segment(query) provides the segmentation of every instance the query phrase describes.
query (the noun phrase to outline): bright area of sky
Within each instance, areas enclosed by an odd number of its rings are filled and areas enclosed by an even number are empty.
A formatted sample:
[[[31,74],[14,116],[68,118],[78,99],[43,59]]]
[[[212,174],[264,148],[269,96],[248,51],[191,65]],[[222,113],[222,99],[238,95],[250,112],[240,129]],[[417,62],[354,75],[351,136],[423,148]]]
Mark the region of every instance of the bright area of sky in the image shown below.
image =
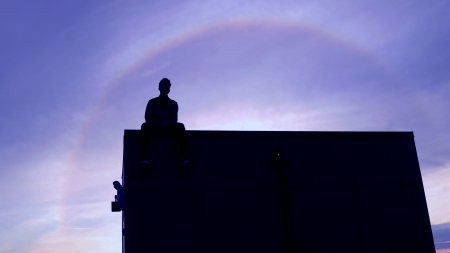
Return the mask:
[[[115,193],[111,182],[120,180],[122,160],[122,141],[124,129],[138,129],[144,120],[144,110],[148,100],[159,95],[157,84],[161,78],[168,77],[172,82],[171,98],[180,104],[179,119],[188,129],[231,130],[354,131],[414,131],[415,138],[436,246],[439,252],[450,252],[450,99],[450,1],[377,0],[244,1],[32,1],[1,1],[0,6],[0,122],[0,252],[121,252],[121,214],[110,212],[110,203]]]

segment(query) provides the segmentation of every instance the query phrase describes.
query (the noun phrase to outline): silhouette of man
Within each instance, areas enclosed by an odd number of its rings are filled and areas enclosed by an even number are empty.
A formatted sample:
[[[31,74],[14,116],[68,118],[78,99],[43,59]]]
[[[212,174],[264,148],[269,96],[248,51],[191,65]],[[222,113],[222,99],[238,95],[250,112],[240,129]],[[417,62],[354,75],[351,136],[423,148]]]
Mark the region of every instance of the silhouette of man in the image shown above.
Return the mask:
[[[169,79],[163,78],[159,83],[159,87],[160,95],[157,97],[150,100],[147,105],[145,113],[145,123],[142,124],[141,129],[141,148],[143,159],[141,166],[145,168],[150,168],[149,152],[151,151],[150,140],[152,131],[168,129],[176,139],[178,148],[180,152],[181,159],[183,168],[191,165],[191,162],[186,158],[187,144],[185,134],[185,128],[184,124],[178,122],[178,106],[177,102],[169,98],[168,95],[170,91],[171,83]]]

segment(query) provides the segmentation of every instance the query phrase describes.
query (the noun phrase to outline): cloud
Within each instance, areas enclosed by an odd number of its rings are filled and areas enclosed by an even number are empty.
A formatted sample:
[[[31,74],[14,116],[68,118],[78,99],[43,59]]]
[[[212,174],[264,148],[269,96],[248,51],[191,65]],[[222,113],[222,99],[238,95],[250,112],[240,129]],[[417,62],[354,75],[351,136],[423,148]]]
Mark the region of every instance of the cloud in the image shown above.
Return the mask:
[[[446,164],[448,165],[428,173],[422,173],[422,177],[424,185],[428,208],[429,213],[432,224],[439,224],[448,223],[450,219],[450,164]]]
[[[27,218],[22,215],[22,221],[15,223],[12,227],[8,226],[0,231],[0,252],[18,252],[23,248],[33,244],[46,233],[55,229],[56,225],[56,220],[49,220],[47,216],[42,216],[38,218]]]
[[[166,63],[164,64],[163,64],[157,67],[153,68],[150,69],[142,73],[141,76],[144,77],[151,75],[158,72],[159,71],[170,65],[170,63]]]
[[[114,225],[107,225],[94,229],[70,229],[60,228],[41,237],[40,240],[33,245],[16,252],[19,253],[35,253],[58,252],[78,253],[79,252],[103,252],[107,253],[112,252],[119,252],[121,248],[121,233],[120,220]]]
[[[117,252],[120,248],[120,217],[108,211],[114,192],[110,183],[120,177],[123,128],[137,129],[141,125],[147,99],[158,95],[157,84],[162,77],[169,77],[173,83],[171,95],[180,105],[179,119],[190,129],[257,130],[341,130],[414,131],[432,224],[448,222],[448,167],[449,136],[448,96],[450,92],[448,66],[448,3],[438,2],[431,4],[418,1],[365,3],[354,1],[336,3],[328,1],[302,2],[254,2],[243,5],[237,1],[209,4],[200,1],[147,3],[137,1],[126,6],[120,3],[65,5],[55,5],[30,9],[0,8],[5,15],[0,15],[6,33],[0,34],[6,46],[5,55],[0,61],[4,74],[1,78],[0,113],[2,120],[0,139],[0,158],[2,162],[0,192],[8,205],[1,207],[0,251],[33,252]],[[157,52],[133,72],[129,68],[153,49],[182,34],[196,34]],[[446,245],[446,227],[432,225],[440,244]],[[110,83],[124,73],[132,73],[118,81],[115,86]]]
[[[448,223],[436,224],[438,225],[432,225],[433,236],[434,238],[436,250],[442,250],[446,249],[446,250],[450,251],[450,222],[446,222]],[[445,252],[447,251],[443,251],[441,252]],[[440,252],[442,251],[437,251]]]

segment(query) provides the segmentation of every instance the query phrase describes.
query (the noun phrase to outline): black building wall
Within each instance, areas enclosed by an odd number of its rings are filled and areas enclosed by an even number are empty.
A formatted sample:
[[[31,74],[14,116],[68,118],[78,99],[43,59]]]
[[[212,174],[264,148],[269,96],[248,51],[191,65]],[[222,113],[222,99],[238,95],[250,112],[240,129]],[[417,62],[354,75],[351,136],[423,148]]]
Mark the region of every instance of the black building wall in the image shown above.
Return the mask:
[[[189,155],[195,165],[188,169],[179,169],[176,143],[169,133],[154,133],[151,156],[154,169],[146,172],[140,170],[139,130],[125,130],[124,145],[123,183],[125,188],[124,235],[125,252],[336,252],[435,252],[427,206],[412,132],[307,132],[243,131],[187,131]],[[280,165],[280,160],[290,164],[284,167]]]

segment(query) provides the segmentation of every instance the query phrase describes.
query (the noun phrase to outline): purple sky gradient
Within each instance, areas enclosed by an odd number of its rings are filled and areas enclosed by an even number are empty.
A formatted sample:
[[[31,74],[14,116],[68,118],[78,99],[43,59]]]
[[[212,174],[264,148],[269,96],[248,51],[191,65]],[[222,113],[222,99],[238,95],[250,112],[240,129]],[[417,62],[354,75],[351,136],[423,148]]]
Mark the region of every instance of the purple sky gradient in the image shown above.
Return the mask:
[[[180,106],[179,119],[189,129],[331,131],[414,131],[416,143],[437,250],[450,250],[450,107],[450,2],[446,1],[327,1],[239,1],[218,1],[26,1],[0,2],[0,120],[0,159],[2,163],[0,174],[0,252],[121,252],[120,214],[110,212],[110,202],[115,194],[111,182],[121,178],[123,129],[138,129],[143,121],[145,106],[148,100],[158,95],[157,84],[161,78],[168,77],[172,82],[171,98],[176,100]]]

